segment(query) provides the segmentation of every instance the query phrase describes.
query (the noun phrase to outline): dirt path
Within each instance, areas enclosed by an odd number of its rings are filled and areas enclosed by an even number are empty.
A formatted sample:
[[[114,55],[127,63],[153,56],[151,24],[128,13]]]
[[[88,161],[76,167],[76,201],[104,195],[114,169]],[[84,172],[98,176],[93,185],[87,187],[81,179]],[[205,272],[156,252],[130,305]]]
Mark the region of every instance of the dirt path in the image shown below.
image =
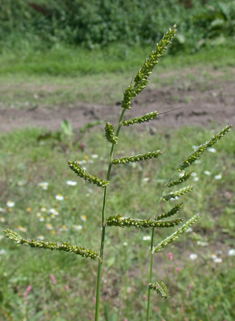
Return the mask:
[[[209,89],[197,88],[191,88],[183,89],[166,87],[162,89],[147,89],[134,100],[131,110],[126,112],[126,119],[133,117],[140,116],[155,110],[165,114],[160,115],[158,119],[151,121],[150,125],[153,129],[157,126],[169,128],[185,125],[192,126],[196,125],[203,126],[214,121],[222,125],[235,123],[235,86],[234,81],[230,81],[219,83],[217,81],[211,84]],[[116,123],[118,115],[120,114],[120,106],[121,102],[117,102],[113,105],[103,106],[79,102],[73,107],[67,108],[62,106],[55,108],[48,108],[38,105],[33,108],[21,110],[13,109],[5,109],[1,106],[0,113],[0,131],[9,131],[13,129],[30,126],[39,127],[55,130],[60,128],[61,121],[65,118],[71,123],[74,129],[78,129],[85,124],[95,120],[107,120]],[[178,109],[169,113],[164,112],[177,108]]]

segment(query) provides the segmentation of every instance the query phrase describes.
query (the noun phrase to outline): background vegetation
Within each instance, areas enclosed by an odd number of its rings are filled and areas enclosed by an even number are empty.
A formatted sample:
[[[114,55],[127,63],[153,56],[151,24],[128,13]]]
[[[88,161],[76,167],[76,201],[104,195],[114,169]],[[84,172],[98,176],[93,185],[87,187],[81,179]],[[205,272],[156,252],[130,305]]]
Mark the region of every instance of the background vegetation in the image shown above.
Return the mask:
[[[135,44],[153,44],[161,38],[168,27],[177,22],[179,31],[174,44],[171,48],[171,53],[180,50],[188,50],[192,52],[198,50],[203,46],[215,46],[224,43],[228,45],[234,44],[235,26],[234,22],[235,16],[235,2],[231,0],[224,1],[214,0],[184,0],[180,1],[174,0],[124,0],[93,0],[89,1],[79,0],[37,0],[33,1],[27,0],[1,0],[0,27],[0,41],[11,48],[20,44],[24,47],[25,43],[41,48],[50,47],[59,43],[81,46],[92,49],[106,46],[112,43],[121,43],[129,46]]]

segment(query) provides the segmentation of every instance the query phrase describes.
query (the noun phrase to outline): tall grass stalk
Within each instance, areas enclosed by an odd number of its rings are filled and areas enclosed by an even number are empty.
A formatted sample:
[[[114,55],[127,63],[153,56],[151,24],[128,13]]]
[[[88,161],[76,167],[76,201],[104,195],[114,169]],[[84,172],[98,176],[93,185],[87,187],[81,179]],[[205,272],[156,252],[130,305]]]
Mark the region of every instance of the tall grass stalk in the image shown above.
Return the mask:
[[[101,276],[103,260],[104,247],[105,243],[105,211],[107,195],[107,191],[108,187],[105,187],[104,190],[103,200],[102,215],[102,226],[101,239],[100,252],[100,256],[101,260],[98,263],[97,283],[96,298],[96,306],[95,317],[95,321],[98,321],[99,319],[100,296],[101,286]],[[112,143],[111,150],[110,149],[109,164],[107,174],[107,181],[111,180],[110,179],[111,170],[112,166],[113,155],[115,143]],[[125,111],[125,109],[123,109],[121,114],[116,132],[115,136],[118,138],[120,129],[121,127],[122,121]]]

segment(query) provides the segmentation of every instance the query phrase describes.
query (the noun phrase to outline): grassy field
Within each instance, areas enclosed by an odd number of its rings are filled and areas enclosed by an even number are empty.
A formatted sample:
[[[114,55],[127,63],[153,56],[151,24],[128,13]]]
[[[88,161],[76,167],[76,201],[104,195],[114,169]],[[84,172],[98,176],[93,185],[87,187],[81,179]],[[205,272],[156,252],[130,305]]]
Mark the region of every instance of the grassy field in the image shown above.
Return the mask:
[[[88,171],[103,178],[107,169],[108,146],[100,130],[88,132],[82,137],[65,138],[62,143],[50,141],[38,142],[37,138],[43,132],[33,128],[0,135],[1,155],[1,231],[8,227],[17,231],[26,238],[42,238],[54,241],[69,241],[98,251],[99,245],[100,221],[102,190],[77,179],[67,167],[67,159],[83,161]],[[196,175],[191,183],[197,187],[191,195],[181,198],[185,202],[180,217],[189,217],[196,212],[201,212],[201,218],[191,231],[178,242],[156,256],[154,264],[154,277],[164,279],[171,292],[171,299],[165,303],[156,295],[152,295],[152,320],[234,320],[234,283],[235,279],[234,258],[228,255],[229,248],[234,248],[234,218],[235,210],[233,201],[234,189],[234,165],[235,140],[234,131],[227,137],[219,142],[214,151],[203,156],[200,163],[193,166]],[[96,262],[63,253],[51,253],[46,251],[17,246],[5,238],[1,232],[1,261],[0,272],[2,277],[0,313],[2,320],[93,320],[95,291]],[[192,128],[183,128],[167,134],[161,133],[151,136],[145,132],[140,133],[128,129],[122,136],[116,152],[117,156],[147,151],[159,148],[166,152],[159,160],[138,164],[134,167],[129,165],[114,169],[108,200],[107,215],[116,215],[120,214],[141,218],[154,217],[156,204],[162,185],[176,165],[192,151],[193,145],[197,145],[209,139],[215,130],[195,130],[192,136]],[[148,252],[149,242],[142,239],[150,234],[149,230],[110,228],[107,231],[102,297],[102,320],[116,320],[105,317],[104,310],[117,314],[117,320],[143,320],[145,316],[146,295],[149,258]],[[30,284],[32,288],[27,297],[27,306],[24,302],[23,294]],[[157,230],[158,241],[171,232]],[[48,188],[44,190],[39,184],[43,182],[48,182]],[[76,187],[67,184],[68,180],[77,181]],[[64,152],[66,144],[71,147],[69,155]],[[87,146],[83,152],[79,148],[83,141]],[[162,211],[170,208],[171,204],[160,207]],[[194,261],[189,258],[192,253],[198,256]],[[173,252],[173,261],[169,260],[168,253]],[[56,198],[59,194],[63,195],[63,201]],[[215,262],[214,255],[222,259]]]
[[[132,48],[124,47],[116,51],[110,47],[107,53],[101,50],[93,51],[87,51],[83,49],[74,49],[57,47],[45,52],[36,52],[28,49],[11,52],[7,51],[0,56],[0,107],[18,109],[33,108],[37,105],[53,108],[58,105],[67,107],[72,106],[78,101],[101,104],[110,104],[120,100],[123,91],[137,71],[151,48],[142,48],[138,47]],[[151,88],[166,86],[184,86],[184,83],[190,83],[195,86],[204,88],[213,80],[229,80],[234,79],[234,50],[229,48],[220,48],[205,50],[193,55],[185,54],[179,54],[173,57],[167,55],[161,59],[157,71],[153,73],[150,84]]]
[[[89,172],[104,178],[107,170],[109,146],[104,137],[103,130],[98,127],[82,134],[75,130],[73,136],[61,135],[62,140],[52,139],[43,140],[38,138],[47,131],[36,128],[26,128],[0,134],[0,277],[0,320],[21,321],[39,321],[43,320],[58,321],[93,320],[94,310],[97,262],[80,258],[72,254],[56,253],[15,245],[4,237],[3,230],[10,227],[26,238],[44,239],[58,242],[66,241],[99,251],[102,198],[103,190],[79,179],[68,169],[67,160],[81,160]],[[191,183],[197,188],[188,196],[181,197],[184,205],[179,217],[188,218],[200,211],[201,219],[180,240],[155,256],[154,263],[154,279],[163,279],[169,288],[171,297],[168,302],[153,293],[151,309],[152,320],[200,321],[233,321],[235,317],[235,279],[234,256],[229,255],[229,250],[233,249],[235,236],[234,227],[235,133],[231,133],[217,144],[214,150],[208,151],[192,169],[195,173]],[[77,101],[103,103],[115,102],[130,80],[130,75],[138,69],[149,48],[120,54],[113,60],[112,52],[77,52],[73,49],[55,48],[45,54],[41,52],[6,52],[0,56],[1,70],[0,82],[1,88],[1,108],[27,108],[40,101],[41,105],[51,108],[60,105],[72,105]],[[122,214],[136,218],[147,218],[155,216],[157,201],[163,185],[178,163],[193,151],[193,146],[203,143],[221,128],[214,122],[208,129],[188,127],[165,131],[161,130],[151,136],[148,131],[139,132],[136,127],[123,130],[115,153],[118,157],[160,149],[165,152],[158,160],[113,168],[110,188],[108,193],[107,216]],[[101,321],[129,320],[142,321],[146,318],[146,301],[149,261],[150,230],[124,229],[109,227],[107,233],[102,284]],[[188,55],[163,58],[157,72],[153,76],[150,86],[174,86],[185,78],[197,86],[205,86],[214,78],[217,71],[224,80],[233,79],[231,71],[235,64],[232,50],[218,47],[216,51],[203,51],[192,56]],[[174,230],[156,230],[158,242]],[[160,206],[160,212],[170,209],[176,202]]]

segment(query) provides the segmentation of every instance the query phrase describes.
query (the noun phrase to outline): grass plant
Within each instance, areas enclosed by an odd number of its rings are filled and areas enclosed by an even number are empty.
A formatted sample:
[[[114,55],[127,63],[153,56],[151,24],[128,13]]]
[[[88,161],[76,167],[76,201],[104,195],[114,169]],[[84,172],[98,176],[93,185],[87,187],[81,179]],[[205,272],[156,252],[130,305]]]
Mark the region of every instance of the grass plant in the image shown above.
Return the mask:
[[[158,150],[141,154],[114,158],[114,149],[119,141],[119,134],[122,127],[149,121],[157,116],[157,112],[138,117],[128,120],[123,119],[126,110],[131,108],[131,100],[135,97],[147,86],[151,72],[164,52],[167,46],[172,40],[176,32],[176,25],[174,28],[169,30],[157,46],[150,54],[132,82],[125,91],[122,103],[122,110],[116,130],[112,124],[106,122],[105,131],[105,135],[107,140],[111,145],[107,175],[105,180],[98,175],[89,174],[83,166],[83,162],[75,161],[69,161],[69,166],[76,174],[85,180],[104,189],[102,210],[101,229],[101,242],[99,254],[95,251],[72,245],[68,242],[59,243],[45,240],[39,236],[39,240],[35,240],[25,239],[17,233],[10,230],[5,230],[6,236],[20,244],[25,244],[33,247],[70,252],[87,257],[98,259],[95,320],[98,321],[100,317],[101,274],[104,260],[104,245],[108,242],[106,238],[106,226],[131,227],[135,227],[141,229],[151,227],[152,231],[151,242],[150,263],[147,304],[147,321],[150,317],[150,297],[151,289],[155,290],[165,299],[169,297],[167,288],[163,281],[156,281],[152,282],[154,253],[158,252],[170,243],[178,239],[179,235],[187,231],[189,228],[198,218],[197,214],[191,217],[186,223],[182,224],[182,219],[168,220],[163,220],[177,213],[182,204],[178,204],[173,207],[168,206],[169,209],[163,214],[158,214],[161,202],[173,201],[183,195],[191,192],[194,188],[189,185],[165,194],[165,188],[170,188],[185,182],[192,177],[192,172],[186,173],[183,171],[196,162],[201,154],[210,149],[226,134],[230,131],[231,126],[227,126],[217,134],[216,134],[206,143],[198,146],[188,157],[175,168],[168,181],[164,181],[164,187],[158,199],[157,209],[150,210],[151,213],[145,213],[148,217],[141,219],[126,217],[119,214],[106,218],[107,194],[111,177],[111,171],[114,165],[129,164],[139,164],[140,161],[156,158],[161,158],[162,152]],[[179,224],[179,228],[169,236],[163,239],[158,245],[154,246],[154,242],[155,228],[172,227]],[[172,179],[173,173],[174,175],[177,169],[181,173],[180,178]],[[57,194],[56,198],[59,202],[64,200],[63,194]],[[60,232],[67,231],[67,223],[60,228]],[[53,230],[51,223],[46,223],[48,230]],[[10,210],[14,205],[12,202],[8,202],[7,205]],[[22,232],[26,232],[25,227],[19,226],[18,229]],[[41,186],[46,189],[48,185],[45,181]],[[57,210],[53,209],[50,213],[57,215]],[[86,215],[82,215],[81,219],[86,222]],[[120,209],[117,201],[115,211]],[[56,284],[54,276],[51,276],[52,282]],[[122,178],[127,182],[127,174]],[[151,219],[149,218],[150,214],[156,217]],[[67,185],[77,185],[73,182]],[[112,260],[108,265],[113,266]],[[76,231],[76,225],[72,226]],[[120,182],[116,181],[117,187]],[[118,188],[116,198],[118,199]],[[142,146],[146,146],[145,141]],[[141,193],[137,193],[138,198]],[[34,157],[38,158],[35,153]],[[73,195],[69,193],[69,197]],[[93,158],[96,158],[95,153]]]

